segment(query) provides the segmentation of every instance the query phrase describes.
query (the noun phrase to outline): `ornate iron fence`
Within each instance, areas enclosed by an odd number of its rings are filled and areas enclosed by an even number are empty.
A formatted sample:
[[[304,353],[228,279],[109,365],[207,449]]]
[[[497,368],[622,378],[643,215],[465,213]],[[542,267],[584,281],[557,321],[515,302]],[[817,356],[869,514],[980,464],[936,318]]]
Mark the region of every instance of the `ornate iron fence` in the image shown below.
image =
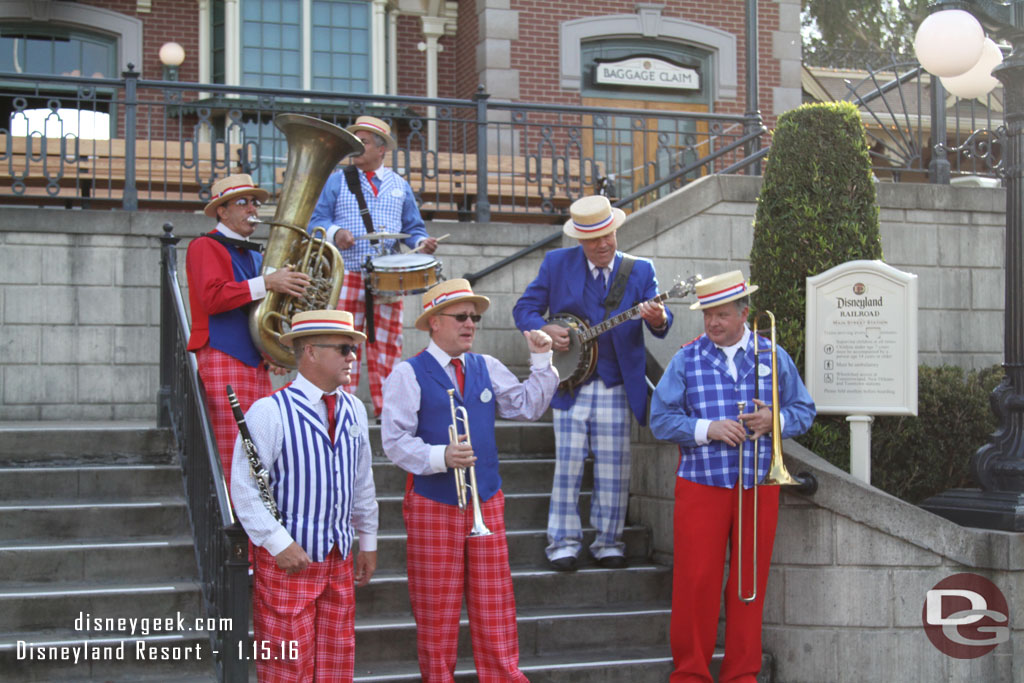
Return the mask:
[[[491,214],[563,216],[573,199],[599,191],[621,198],[649,188],[628,203],[635,207],[704,175],[741,163],[745,151],[733,143],[756,130],[753,151],[760,149],[760,117],[723,114],[494,102],[482,91],[467,100],[312,92],[142,80],[130,69],[119,80],[0,73],[0,146],[0,202],[134,210],[140,207],[196,209],[208,198],[212,181],[231,172],[249,172],[274,194],[282,185],[287,154],[285,139],[271,122],[278,112],[303,112],[346,127],[361,113],[389,119],[399,143],[389,165],[409,181],[426,216],[487,220]]]
[[[161,250],[161,296],[160,387],[158,401],[158,426],[172,430],[182,472],[206,616],[220,624],[224,618],[230,619],[231,630],[210,632],[211,648],[216,654],[218,681],[248,682],[248,669],[244,652],[248,651],[250,603],[248,569],[248,538],[234,517],[206,405],[205,391],[199,378],[195,357],[187,348],[189,327],[176,270],[176,245],[179,239],[173,235],[171,224],[165,224]]]

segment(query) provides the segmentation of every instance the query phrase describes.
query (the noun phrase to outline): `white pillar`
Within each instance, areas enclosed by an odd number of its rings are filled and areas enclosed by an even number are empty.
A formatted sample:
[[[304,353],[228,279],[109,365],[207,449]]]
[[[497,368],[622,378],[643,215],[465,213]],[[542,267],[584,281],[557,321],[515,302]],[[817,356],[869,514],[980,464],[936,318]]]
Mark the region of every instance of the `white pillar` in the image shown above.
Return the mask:
[[[871,453],[871,427],[874,417],[869,415],[849,415],[846,419],[850,426],[850,450],[851,460],[850,473],[855,477],[870,485]]]
[[[300,20],[300,40],[303,47],[301,50],[302,73],[301,78],[302,88],[307,91],[312,90],[312,4],[311,0],[302,0],[302,12]],[[304,99],[306,102],[310,101],[309,97]]]
[[[224,36],[225,42],[225,72],[224,76],[226,85],[239,85],[241,72],[240,65],[241,57],[240,38],[242,30],[240,12],[240,3],[236,0],[225,0]]]
[[[388,44],[388,94],[396,95],[398,91],[397,82],[397,24],[398,12],[395,10],[389,10],[387,17]]]
[[[371,93],[376,94],[386,94],[387,60],[385,32],[386,28],[387,0],[373,0],[371,8],[371,44],[370,48],[371,66]]]
[[[434,98],[438,97],[438,54],[443,47],[439,44],[439,39],[444,33],[446,23],[444,17],[422,16],[423,32],[427,42],[418,44],[419,49],[426,52],[426,66],[427,98]],[[437,132],[434,120],[436,113],[436,108],[432,106],[427,108],[428,126],[428,149],[437,150]]]

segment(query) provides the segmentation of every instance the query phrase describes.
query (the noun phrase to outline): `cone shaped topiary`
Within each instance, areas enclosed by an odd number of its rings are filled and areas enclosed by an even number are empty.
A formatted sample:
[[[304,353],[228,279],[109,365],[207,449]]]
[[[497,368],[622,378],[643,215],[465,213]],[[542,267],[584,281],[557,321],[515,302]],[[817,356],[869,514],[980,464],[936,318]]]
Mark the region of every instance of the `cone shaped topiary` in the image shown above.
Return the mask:
[[[751,282],[762,289],[753,299],[754,308],[772,310],[776,317],[778,342],[790,353],[798,369],[803,370],[806,278],[850,260],[882,258],[876,190],[865,135],[858,108],[850,102],[810,103],[780,115],[764,173],[762,186],[757,205],[750,268]]]

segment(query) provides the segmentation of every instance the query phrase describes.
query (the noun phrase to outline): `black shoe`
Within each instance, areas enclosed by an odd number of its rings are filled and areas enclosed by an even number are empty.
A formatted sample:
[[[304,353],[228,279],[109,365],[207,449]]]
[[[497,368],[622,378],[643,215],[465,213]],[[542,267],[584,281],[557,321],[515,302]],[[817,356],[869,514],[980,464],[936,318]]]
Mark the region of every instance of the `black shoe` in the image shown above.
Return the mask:
[[[626,559],[621,555],[603,556],[597,560],[598,565],[604,568],[611,569],[618,569],[625,568],[627,565]]]
[[[566,556],[553,560],[549,560],[550,567],[556,571],[562,572],[575,571],[577,568],[577,561],[575,557],[571,556]]]

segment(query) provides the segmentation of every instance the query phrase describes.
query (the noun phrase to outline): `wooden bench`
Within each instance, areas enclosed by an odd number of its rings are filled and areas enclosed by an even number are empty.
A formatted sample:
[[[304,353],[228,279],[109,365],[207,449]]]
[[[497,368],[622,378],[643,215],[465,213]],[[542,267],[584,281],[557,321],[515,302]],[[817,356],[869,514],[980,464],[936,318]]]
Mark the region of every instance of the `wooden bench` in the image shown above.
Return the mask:
[[[80,199],[83,206],[96,199],[118,206],[122,200],[126,177],[126,142],[122,139],[99,140],[83,139],[65,139],[62,147],[60,138],[28,138],[0,134],[0,198],[40,203],[66,203],[72,199]],[[198,193],[203,183],[236,171],[242,145],[236,144],[194,144],[190,141],[145,140],[136,141],[135,182],[140,203],[159,205],[184,203],[202,206]]]

